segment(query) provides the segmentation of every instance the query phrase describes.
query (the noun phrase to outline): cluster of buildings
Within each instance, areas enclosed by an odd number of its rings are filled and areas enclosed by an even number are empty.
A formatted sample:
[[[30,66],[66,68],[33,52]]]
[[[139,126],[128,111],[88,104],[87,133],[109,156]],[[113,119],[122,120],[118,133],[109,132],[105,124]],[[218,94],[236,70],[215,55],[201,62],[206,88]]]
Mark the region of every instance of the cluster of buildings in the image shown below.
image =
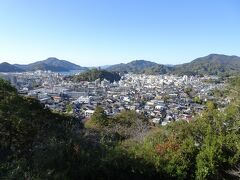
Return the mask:
[[[15,74],[4,74],[0,75],[11,82],[17,88],[19,93],[23,95],[33,97],[37,99],[47,107],[55,111],[74,114],[73,115],[80,119],[89,118],[94,112],[96,106],[101,105],[104,109],[107,115],[112,116],[126,110],[133,110],[146,116],[151,122],[164,125],[172,121],[183,120],[190,121],[194,115],[205,109],[204,101],[206,101],[215,99],[212,92],[215,88],[220,89],[224,88],[224,83],[215,83],[216,77],[209,77],[183,76],[179,77],[172,75],[161,75],[127,74],[123,76],[120,81],[111,83],[106,80],[101,81],[98,79],[92,82],[83,81],[78,83],[75,83],[65,79],[62,74],[45,71],[37,71],[35,72],[27,72]],[[228,102],[218,99],[218,103],[223,106]],[[213,81],[208,81],[209,79],[213,79]]]

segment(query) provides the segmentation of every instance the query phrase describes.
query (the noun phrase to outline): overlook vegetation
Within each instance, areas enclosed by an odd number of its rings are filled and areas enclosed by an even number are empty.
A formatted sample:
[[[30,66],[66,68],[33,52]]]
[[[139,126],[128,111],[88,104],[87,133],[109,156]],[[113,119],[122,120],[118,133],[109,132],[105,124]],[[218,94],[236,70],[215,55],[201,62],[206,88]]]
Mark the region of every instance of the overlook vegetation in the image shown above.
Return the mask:
[[[5,81],[0,79],[0,178],[4,179],[239,179],[238,167],[240,163],[240,103],[239,99],[240,87],[240,78],[234,78],[226,92],[228,97],[232,100],[228,107],[221,112],[213,102],[207,102],[207,109],[193,121],[189,123],[183,121],[173,122],[166,126],[158,127],[152,126],[145,117],[133,111],[125,111],[114,117],[107,117],[102,107],[97,107],[91,119],[84,124],[70,116],[56,114],[47,109],[36,100],[19,96],[15,88]]]
[[[73,76],[73,80],[76,82],[83,81],[94,81],[98,79],[102,80],[105,79],[111,82],[118,81],[121,79],[120,75],[118,73],[114,72],[110,72],[105,70],[93,69],[92,69],[78,75]]]

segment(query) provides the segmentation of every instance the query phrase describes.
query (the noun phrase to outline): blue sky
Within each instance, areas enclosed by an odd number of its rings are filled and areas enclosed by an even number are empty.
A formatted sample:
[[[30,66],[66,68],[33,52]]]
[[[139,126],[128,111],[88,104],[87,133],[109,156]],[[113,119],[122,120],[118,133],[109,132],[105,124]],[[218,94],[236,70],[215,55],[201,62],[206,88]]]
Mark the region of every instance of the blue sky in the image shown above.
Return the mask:
[[[211,53],[216,53],[240,56],[240,1],[236,0],[137,0],[20,0],[0,0],[0,62],[6,61],[10,63],[27,63],[52,57],[69,60],[77,64],[84,66],[92,66],[112,64],[123,62],[127,62],[137,59],[143,59],[153,61],[164,64],[177,64],[187,62],[201,56],[207,55]]]

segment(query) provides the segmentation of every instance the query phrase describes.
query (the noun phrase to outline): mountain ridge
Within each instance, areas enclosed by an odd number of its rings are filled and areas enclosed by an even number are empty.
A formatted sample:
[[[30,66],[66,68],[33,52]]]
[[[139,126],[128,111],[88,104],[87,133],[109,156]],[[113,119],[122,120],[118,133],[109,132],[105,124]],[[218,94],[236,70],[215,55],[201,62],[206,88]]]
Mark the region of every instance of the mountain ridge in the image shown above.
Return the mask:
[[[240,72],[240,57],[233,55],[230,56],[221,54],[209,54],[209,55],[197,58],[188,63],[181,64],[177,65],[174,66],[174,70],[173,73],[176,74],[180,74],[199,75],[205,74],[212,75],[216,75],[231,74],[235,74]]]
[[[0,63],[0,72],[23,72],[23,70],[17,67],[6,62],[2,62],[4,63]]]
[[[109,67],[105,69],[109,71],[126,72],[131,72],[136,73],[141,71],[146,68],[150,68],[158,65],[157,63],[145,60],[134,60],[128,63],[122,63],[110,66],[111,67]]]
[[[218,75],[235,74],[240,72],[240,57],[235,55],[213,54],[209,54],[209,55],[197,58],[187,63],[180,64],[174,65],[170,65],[159,64],[155,62],[144,60],[134,60],[127,63],[123,63],[111,65],[103,68],[108,71],[122,73],[135,73],[158,74],[164,74],[189,75]],[[55,72],[77,70],[82,71],[86,71],[93,68],[83,67],[70,62],[65,60],[60,60],[54,57],[50,57],[45,60],[41,61],[37,61],[26,65],[17,64],[1,63],[0,66],[0,72],[20,72],[24,71],[45,70],[50,70]]]
[[[168,66],[170,65],[158,64],[150,61],[142,60],[138,60],[132,61],[128,63],[122,63],[111,66],[106,69],[107,70],[111,71],[124,72],[143,73],[156,75],[157,74],[166,74],[187,75],[220,75],[235,74],[240,72],[240,57],[239,57],[235,55],[228,56],[230,55],[216,54],[209,54],[209,55],[197,58],[187,63],[180,64],[174,65]],[[141,65],[138,64],[140,63]]]
[[[88,69],[80,66],[65,60],[60,60],[54,57],[50,57],[45,60],[39,61],[25,65],[15,64],[13,64],[17,67],[22,69],[26,71],[43,70],[50,70],[56,72],[64,71],[77,70],[81,70],[83,71]]]

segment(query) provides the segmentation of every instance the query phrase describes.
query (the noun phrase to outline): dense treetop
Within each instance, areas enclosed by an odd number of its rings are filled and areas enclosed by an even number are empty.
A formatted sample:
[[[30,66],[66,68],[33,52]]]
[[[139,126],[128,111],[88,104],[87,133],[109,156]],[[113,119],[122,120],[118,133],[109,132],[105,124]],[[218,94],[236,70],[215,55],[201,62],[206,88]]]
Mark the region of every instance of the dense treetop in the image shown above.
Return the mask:
[[[78,75],[73,76],[73,80],[77,82],[82,81],[94,81],[98,79],[102,80],[105,79],[111,82],[118,81],[119,81],[121,77],[120,76],[118,73],[114,72],[110,72],[105,70],[96,69],[93,69],[89,70],[85,72]]]

